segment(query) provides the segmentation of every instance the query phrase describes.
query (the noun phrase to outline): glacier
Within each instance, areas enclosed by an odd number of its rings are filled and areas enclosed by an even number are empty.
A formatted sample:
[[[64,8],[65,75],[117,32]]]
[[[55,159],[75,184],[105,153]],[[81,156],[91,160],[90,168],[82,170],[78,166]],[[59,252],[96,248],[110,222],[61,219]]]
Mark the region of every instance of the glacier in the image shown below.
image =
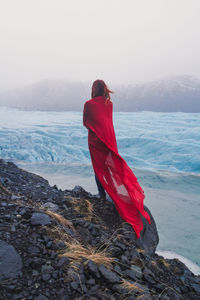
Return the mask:
[[[142,112],[116,112],[113,117],[119,152],[131,167],[154,170],[152,169],[157,169],[178,172],[200,173],[200,113],[167,113],[149,112],[146,111]],[[0,108],[0,157],[15,161],[38,162],[73,163],[79,163],[86,164],[90,163],[90,159],[87,142],[87,131],[82,124],[82,112],[56,112],[24,111],[6,108]]]

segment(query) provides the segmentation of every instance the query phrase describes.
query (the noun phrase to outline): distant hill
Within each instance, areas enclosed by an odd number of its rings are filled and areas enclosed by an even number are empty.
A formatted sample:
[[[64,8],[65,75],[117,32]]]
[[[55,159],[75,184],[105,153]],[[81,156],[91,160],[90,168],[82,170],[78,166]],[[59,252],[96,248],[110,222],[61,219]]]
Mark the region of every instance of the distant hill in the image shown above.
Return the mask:
[[[125,90],[122,86],[118,93],[118,98],[116,98],[117,109],[120,111],[142,111],[173,112],[200,112],[200,80],[196,78],[188,76],[176,76],[144,84],[133,86],[128,86]]]
[[[79,111],[82,109],[84,101],[86,101],[89,97],[89,87],[85,84],[77,82],[72,82],[56,80],[44,80],[39,82],[7,92],[0,94],[0,106],[6,106],[10,107],[23,109],[28,110],[56,111]]]
[[[189,76],[176,76],[148,83],[135,85],[118,85],[111,87],[116,93],[112,96],[115,111],[144,111],[171,112],[200,112],[200,79]],[[72,82],[53,80],[45,80],[31,85],[0,94],[0,106],[5,106],[18,108],[28,110],[66,111],[82,111],[84,102],[90,98],[90,88],[87,84],[76,82]]]

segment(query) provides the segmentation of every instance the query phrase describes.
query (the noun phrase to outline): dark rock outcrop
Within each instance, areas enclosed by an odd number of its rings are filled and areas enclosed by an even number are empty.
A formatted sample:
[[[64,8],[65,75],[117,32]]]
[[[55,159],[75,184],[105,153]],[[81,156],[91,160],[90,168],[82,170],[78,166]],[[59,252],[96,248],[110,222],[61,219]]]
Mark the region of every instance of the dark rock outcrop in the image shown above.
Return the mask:
[[[33,213],[31,218],[30,221],[32,225],[47,225],[51,224],[51,220],[49,216],[46,214],[38,212],[40,213],[35,212],[37,213]]]
[[[0,299],[13,300],[21,299],[28,300],[57,300],[80,299],[84,300],[107,299],[138,299],[167,299],[192,299],[196,300],[200,299],[200,278],[192,273],[183,263],[176,259],[171,260],[158,256],[155,252],[158,241],[158,236],[155,221],[151,215],[151,226],[144,220],[144,228],[141,234],[141,238],[137,239],[132,227],[120,218],[113,203],[96,197],[78,186],[71,190],[62,191],[50,186],[46,180],[41,177],[20,169],[14,164],[0,160]]]
[[[17,278],[21,273],[21,270],[23,265],[22,260],[20,256],[12,245],[10,245],[4,241],[0,240],[0,280],[4,280],[13,278]]]

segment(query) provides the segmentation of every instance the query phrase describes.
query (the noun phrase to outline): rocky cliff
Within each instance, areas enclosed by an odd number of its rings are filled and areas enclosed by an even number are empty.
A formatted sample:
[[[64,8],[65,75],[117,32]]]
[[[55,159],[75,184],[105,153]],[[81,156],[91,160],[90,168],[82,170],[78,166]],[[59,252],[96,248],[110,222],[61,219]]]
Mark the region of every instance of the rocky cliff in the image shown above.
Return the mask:
[[[192,273],[183,263],[176,259],[170,260],[154,254],[158,243],[158,235],[155,222],[151,215],[152,224],[150,226],[144,219],[144,228],[140,239],[137,239],[131,226],[120,219],[113,203],[98,199],[78,186],[71,190],[60,191],[56,186],[51,187],[46,179],[18,168],[15,164],[0,159],[0,300],[18,299],[41,300],[56,299],[60,300],[75,299],[127,299],[131,300],[138,299],[142,300],[159,299],[200,299],[200,278]]]

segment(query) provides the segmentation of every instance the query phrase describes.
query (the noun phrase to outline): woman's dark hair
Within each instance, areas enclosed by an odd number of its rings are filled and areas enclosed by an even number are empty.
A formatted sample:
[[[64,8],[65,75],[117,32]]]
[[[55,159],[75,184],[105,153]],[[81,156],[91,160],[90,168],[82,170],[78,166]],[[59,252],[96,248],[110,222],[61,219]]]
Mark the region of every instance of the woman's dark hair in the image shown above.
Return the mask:
[[[91,96],[93,98],[100,96],[106,97],[104,98],[108,101],[110,101],[110,93],[113,93],[113,91],[109,90],[109,89],[103,80],[97,80],[93,82]]]

